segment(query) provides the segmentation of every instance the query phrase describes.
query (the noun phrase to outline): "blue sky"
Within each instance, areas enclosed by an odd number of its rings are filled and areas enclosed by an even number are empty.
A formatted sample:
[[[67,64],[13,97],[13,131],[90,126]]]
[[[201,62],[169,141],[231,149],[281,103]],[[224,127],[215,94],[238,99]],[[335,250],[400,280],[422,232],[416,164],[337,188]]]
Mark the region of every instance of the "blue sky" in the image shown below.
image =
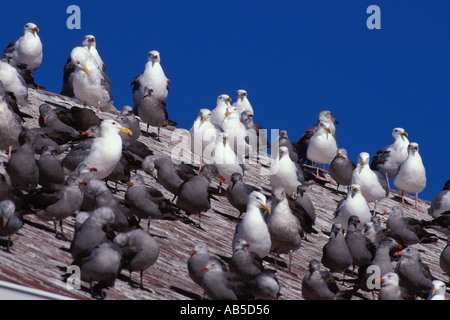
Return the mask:
[[[418,142],[427,173],[427,186],[419,197],[429,200],[442,189],[444,182],[450,178],[449,122],[450,118],[450,43],[447,38],[450,28],[450,1],[298,1],[135,1],[74,1],[41,1],[9,2],[0,14],[0,46],[6,47],[9,42],[21,35],[24,23],[33,22],[38,25],[44,48],[43,63],[35,74],[36,81],[53,92],[59,92],[62,84],[63,66],[73,47],[80,45],[84,34],[94,34],[98,49],[108,68],[107,72],[111,79],[115,106],[119,109],[126,104],[132,105],[131,80],[143,70],[149,50],[160,50],[163,68],[172,85],[166,104],[170,118],[178,122],[180,128],[189,129],[200,108],[214,108],[217,96],[225,92],[233,98],[237,89],[246,89],[255,111],[255,121],[267,129],[287,129],[290,139],[296,141],[307,128],[316,122],[318,111],[326,109],[331,110],[340,123],[337,127],[338,145],[347,149],[351,159],[355,161],[360,152],[365,151],[372,155],[380,148],[392,142],[391,129],[402,126],[409,134],[410,141]],[[71,3],[81,8],[81,30],[68,30],[66,9]],[[381,30],[370,30],[366,27],[367,7],[377,4],[381,10]]]

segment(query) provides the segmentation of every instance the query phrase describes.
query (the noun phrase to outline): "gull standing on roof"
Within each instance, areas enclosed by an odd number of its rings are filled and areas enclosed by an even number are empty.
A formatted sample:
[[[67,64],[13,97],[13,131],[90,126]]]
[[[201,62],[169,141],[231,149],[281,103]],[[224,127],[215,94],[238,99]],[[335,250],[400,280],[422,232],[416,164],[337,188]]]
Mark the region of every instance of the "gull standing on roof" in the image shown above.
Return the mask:
[[[407,205],[404,201],[404,192],[413,193],[415,194],[415,204],[414,208],[418,210],[417,203],[418,205],[418,194],[425,188],[426,184],[426,171],[419,153],[419,146],[416,142],[411,142],[408,147],[408,157],[400,166],[394,180],[394,184],[402,193],[402,205]]]
[[[63,86],[60,94],[70,97],[74,97],[73,86],[72,81],[73,83],[73,77],[75,69],[76,68],[70,56],[69,57],[64,65],[63,80]],[[86,49],[92,56],[96,62],[99,69],[104,72],[107,70],[106,66],[100,56],[96,48],[96,43],[94,35],[86,35],[83,39],[81,47]]]
[[[114,101],[111,89],[111,82],[108,76],[98,67],[97,63],[91,54],[84,47],[77,47],[72,50],[70,57],[75,66],[72,83],[75,96],[86,106],[87,105],[97,109],[97,113],[100,111],[106,111],[111,113],[118,114],[118,112],[113,105]]]
[[[357,184],[360,186],[361,192],[364,197],[369,203],[374,201],[374,212],[376,209],[377,203],[382,200],[389,196],[389,187],[385,178],[380,172],[372,170],[369,165],[369,161],[370,157],[367,152],[361,152],[358,157],[357,165],[352,175],[351,184]]]
[[[293,162],[289,156],[289,153],[287,147],[280,147],[279,150],[279,155],[272,163],[270,170],[271,174],[269,178],[271,187],[273,188],[281,186],[285,188],[286,193],[290,194],[296,194],[298,185],[305,185],[305,181],[304,176],[302,170],[298,164]]]
[[[43,57],[43,47],[39,36],[38,35],[39,29],[36,24],[29,22],[23,27],[23,36],[11,42],[4,51],[2,58],[3,61],[7,61],[12,65],[20,68],[24,67],[25,70],[32,71],[36,70],[41,65]]]
[[[152,96],[158,101],[163,102],[167,99],[171,83],[169,79],[167,78],[161,65],[161,56],[159,52],[155,50],[153,50],[148,53],[146,63],[143,72],[137,75],[131,83],[132,88],[133,100],[135,105],[139,104],[144,97],[148,93],[148,89],[152,87]]]
[[[225,115],[227,108],[231,106],[230,101],[231,103],[231,99],[228,95],[224,94],[222,94],[217,97],[216,102],[216,106],[211,112],[211,122],[216,125],[220,127],[226,115]]]
[[[320,179],[319,172],[319,164],[330,164],[336,155],[338,148],[336,139],[332,132],[331,128],[333,121],[323,121],[323,120],[319,122],[317,130],[311,137],[308,144],[307,153],[307,159],[313,163],[317,163],[317,167],[316,178]]]
[[[216,125],[211,122],[211,110],[205,108],[201,108],[189,132],[190,134],[190,140],[191,150],[193,154],[198,156],[200,161],[200,167],[204,161],[208,161],[211,157],[211,154],[214,148],[216,141],[218,133],[222,131],[220,127]]]
[[[384,175],[387,181],[392,178],[396,175],[399,167],[406,159],[408,155],[408,149],[409,141],[407,132],[402,128],[398,127],[393,129],[391,134],[394,141],[392,144],[384,147],[378,151],[376,153],[373,157],[370,166],[371,170],[376,170]]]

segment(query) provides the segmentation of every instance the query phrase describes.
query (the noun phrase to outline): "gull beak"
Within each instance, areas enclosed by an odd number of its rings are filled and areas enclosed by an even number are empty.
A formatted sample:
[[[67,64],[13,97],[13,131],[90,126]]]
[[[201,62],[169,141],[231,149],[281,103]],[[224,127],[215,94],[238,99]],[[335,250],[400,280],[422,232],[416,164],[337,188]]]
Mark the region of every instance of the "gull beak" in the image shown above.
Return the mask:
[[[195,249],[192,249],[191,253],[194,254],[197,252]]]
[[[386,211],[385,211],[381,214],[383,215],[387,215],[390,214]]]
[[[400,251],[399,252],[395,252],[394,255],[396,256],[400,256],[404,254],[404,252]]]
[[[408,137],[408,133],[406,132],[401,133],[402,136]]]
[[[202,116],[201,120],[202,124],[206,119],[207,117],[206,116]]]
[[[128,186],[132,186],[134,184],[130,181],[128,181],[127,184]]]
[[[39,32],[39,28],[37,27],[36,27],[32,29],[32,31],[37,32]]]
[[[271,213],[271,209],[270,208],[267,204],[263,204],[262,206],[265,211],[270,214]]]
[[[219,179],[223,181],[225,181],[225,178],[221,175],[219,175]]]
[[[435,288],[433,288],[432,293],[432,295],[435,295],[437,293],[437,289]]]
[[[119,132],[122,132],[128,135],[132,135],[132,131],[131,130],[127,128],[122,127],[118,129],[121,131]]]
[[[232,112],[226,111],[225,114],[225,116],[229,116],[231,113]]]
[[[224,100],[227,102],[231,102],[231,98],[228,98]]]
[[[83,66],[84,71],[89,75],[90,71],[86,66]]]
[[[2,225],[3,228],[5,228],[7,224],[8,220],[3,220]]]
[[[88,41],[94,43],[95,42],[95,38],[92,38]]]
[[[79,182],[80,185],[85,185],[86,187],[87,183],[87,182],[83,180],[84,181]]]
[[[362,165],[363,167],[367,164],[366,163],[365,161],[362,161]]]
[[[205,266],[204,265],[201,269],[202,272],[206,271],[209,269]]]
[[[326,128],[326,131],[331,134],[331,129],[330,128]]]

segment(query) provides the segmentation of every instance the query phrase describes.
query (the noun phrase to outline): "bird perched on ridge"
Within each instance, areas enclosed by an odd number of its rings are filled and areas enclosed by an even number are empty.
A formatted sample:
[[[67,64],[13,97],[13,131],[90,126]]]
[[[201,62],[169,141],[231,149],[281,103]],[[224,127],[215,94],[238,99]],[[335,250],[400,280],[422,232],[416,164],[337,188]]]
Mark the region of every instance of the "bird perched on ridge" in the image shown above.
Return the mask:
[[[357,165],[352,175],[351,184],[358,184],[360,187],[361,193],[368,203],[374,202],[374,212],[376,209],[377,203],[382,200],[389,196],[389,187],[386,180],[380,172],[371,169],[369,165],[369,161],[370,157],[367,152],[361,152],[358,157]]]
[[[248,95],[246,90],[242,89],[240,89],[236,91],[236,101],[232,103],[232,106],[236,107],[239,114],[240,115],[241,115],[243,111],[247,111],[251,114],[255,114],[252,106],[248,99]]]
[[[344,148],[338,148],[337,152],[335,157],[330,164],[329,171],[331,178],[335,180],[337,184],[336,190],[338,190],[340,186],[350,186],[353,173],[354,169],[356,168],[356,164],[352,161],[348,159],[347,150]]]
[[[226,94],[222,94],[217,97],[216,102],[216,106],[211,112],[211,123],[212,123],[220,127],[222,123],[225,118],[225,115],[227,108],[231,106],[230,101],[231,103],[231,98]]]
[[[384,147],[377,151],[373,157],[370,164],[370,168],[379,172],[384,175],[389,186],[389,179],[396,175],[399,167],[406,159],[408,155],[408,149],[409,141],[407,132],[403,128],[397,127],[392,130],[391,135],[394,140],[392,144]]]
[[[34,80],[32,74],[42,63],[43,55],[43,48],[42,43],[38,35],[39,29],[36,24],[29,22],[23,27],[23,36],[12,41],[5,49],[2,56],[2,61],[5,61],[21,70],[25,73],[24,77],[28,85],[34,85]]]
[[[191,152],[195,155],[199,157],[200,168],[204,161],[211,159],[211,154],[214,148],[216,141],[218,133],[222,131],[220,127],[216,125],[211,122],[211,110],[205,108],[201,108],[194,122],[189,131],[190,137]],[[195,158],[193,163],[197,163]]]
[[[308,163],[307,153],[308,145],[311,138],[317,130],[320,122],[323,121],[328,121],[331,125],[329,126],[331,133],[335,139],[337,138],[336,133],[336,129],[334,124],[340,124],[334,117],[330,110],[324,110],[319,112],[318,116],[318,120],[316,124],[310,127],[305,131],[297,142],[297,146],[299,161],[302,163]]]
[[[286,197],[286,193],[283,187],[277,187],[272,189],[272,193],[271,197],[272,201],[271,213],[265,217],[265,219],[271,238],[271,250],[279,254],[285,253],[289,255],[289,261],[288,270],[291,271],[292,253],[300,248],[302,240],[304,237],[304,233],[299,220],[292,212],[290,208],[289,203]]]
[[[132,89],[133,101],[136,107],[147,94],[148,96],[148,91],[151,87],[152,92],[151,93],[152,98],[157,105],[164,102],[167,98],[171,84],[170,80],[167,78],[161,65],[161,56],[159,52],[154,49],[147,54],[147,61],[144,68],[144,71],[136,76],[130,85],[134,87]]]
[[[140,101],[134,105],[134,112],[143,122],[147,124],[147,135],[148,133],[149,126],[158,127],[157,140],[160,136],[160,128],[170,125],[175,127],[178,123],[171,120],[170,121],[166,107],[166,103],[158,98],[154,93],[154,88],[147,86],[144,89],[144,94]]]
[[[184,211],[188,215],[196,213],[199,215],[199,221],[198,226],[201,227],[201,213],[207,211],[211,208],[211,204],[210,200],[212,196],[209,191],[209,186],[214,178],[219,178],[220,175],[216,165],[208,164],[203,166],[198,175],[195,176],[181,184],[178,191],[178,195],[176,204],[179,209]]]
[[[402,193],[402,205],[407,205],[404,200],[404,192],[413,193],[415,194],[415,204],[414,209],[418,210],[418,195],[426,186],[426,171],[419,153],[419,147],[417,143],[413,142],[408,145],[408,156],[406,160],[400,165],[397,173],[394,179],[394,184]]]
[[[102,71],[98,66],[93,56],[83,47],[75,47],[71,52],[70,57],[75,67],[73,72],[72,83],[74,95],[86,106],[96,108],[98,114],[100,111],[109,112],[113,114],[118,114],[117,110],[113,105],[114,101],[111,89],[111,81],[105,72]]]
[[[7,252],[11,252],[10,251],[11,236],[19,231],[23,226],[23,220],[21,216],[16,212],[16,207],[15,203],[11,200],[4,200],[0,202],[0,236],[8,237],[7,246]]]
[[[319,233],[312,227],[315,223],[316,217],[315,209],[313,204],[309,195],[307,186],[299,185],[294,199],[287,197],[291,211],[297,217],[300,222],[301,226],[305,233]]]
[[[120,160],[122,153],[122,140],[119,134],[120,131],[130,135],[133,133],[127,128],[121,127],[116,120],[106,119],[101,122],[99,136],[94,139],[91,148],[85,151],[82,158],[85,160],[97,169],[97,178],[100,179],[106,178],[114,169],[116,165]]]
[[[63,86],[60,92],[61,95],[67,96],[73,98],[75,95],[73,89],[73,84],[72,84],[74,72],[76,67],[71,58],[71,56],[69,56],[64,66],[63,79]],[[100,56],[96,48],[96,38],[92,35],[85,35],[82,41],[81,47],[87,50],[92,56],[96,63],[98,68],[104,73],[107,69],[107,68]]]
[[[238,219],[247,209],[248,200],[248,196],[254,191],[261,191],[256,187],[251,185],[244,182],[241,174],[237,172],[232,174],[231,179],[226,191],[226,195],[228,200],[233,207],[237,209],[240,213]]]
[[[301,167],[297,163],[293,162],[289,156],[289,152],[287,147],[280,147],[278,156],[272,163],[270,169],[270,174],[269,179],[271,187],[273,188],[281,186],[285,188],[286,193],[293,194],[297,192],[297,187],[300,185],[307,185]]]
[[[332,133],[331,127],[334,122],[327,120],[321,120],[318,124],[317,129],[311,137],[308,143],[308,146],[306,156],[308,160],[317,165],[316,172],[316,178],[321,179],[319,173],[319,164],[330,164],[334,158],[337,152],[338,148],[336,138]]]
[[[450,180],[447,180],[444,185],[443,189],[434,196],[428,209],[428,214],[435,218],[439,217],[443,212],[450,210]]]
[[[337,273],[344,272],[352,263],[353,259],[350,252],[345,239],[343,232],[342,226],[337,223],[333,223],[328,242],[323,246],[322,250],[322,254],[321,263],[333,273]]]
[[[271,210],[267,203],[266,197],[260,191],[254,191],[249,195],[246,213],[240,222],[236,226],[232,245],[234,246],[237,239],[244,239],[249,245],[249,250],[255,252],[261,259],[268,255],[271,249],[271,238],[267,224],[261,211],[261,208],[269,214]]]
[[[344,199],[340,200],[336,208],[332,221],[339,224],[346,230],[348,226],[348,221],[351,216],[357,216],[361,222],[359,225],[359,229],[362,230],[364,223],[370,221],[372,216],[371,215],[369,207],[366,200],[362,195],[361,191],[360,186],[356,184],[352,184],[349,191]]]
[[[113,241],[122,249],[122,257],[121,268],[128,269],[130,273],[130,284],[131,282],[131,275],[133,271],[140,271],[140,288],[143,289],[143,272],[154,264],[158,259],[160,252],[160,248],[158,242],[147,232],[139,228],[126,232],[117,233]]]
[[[28,87],[26,82],[20,70],[19,70],[6,62],[0,61],[0,82],[2,82],[5,91],[13,95],[17,102],[21,106],[27,106],[29,102],[28,99]]]

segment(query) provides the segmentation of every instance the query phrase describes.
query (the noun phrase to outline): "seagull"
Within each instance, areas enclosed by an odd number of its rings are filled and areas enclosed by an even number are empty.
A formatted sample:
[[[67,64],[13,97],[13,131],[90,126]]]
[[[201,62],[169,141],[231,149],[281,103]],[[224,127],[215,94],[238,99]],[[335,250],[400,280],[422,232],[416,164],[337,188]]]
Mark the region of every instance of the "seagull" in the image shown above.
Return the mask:
[[[442,270],[449,276],[449,280],[450,278],[450,237],[447,238],[447,243],[445,247],[440,254],[439,259],[439,265]]]
[[[337,184],[336,190],[338,190],[340,186],[350,186],[353,173],[354,169],[356,168],[356,164],[352,161],[348,159],[347,150],[344,148],[338,148],[337,152],[335,157],[330,164],[329,171],[331,178],[335,180]]]
[[[157,140],[160,136],[160,128],[168,126],[168,125],[175,126],[177,125],[177,123],[169,119],[168,112],[166,108],[166,103],[155,95],[153,87],[146,86],[144,89],[144,94],[138,103],[135,104],[134,108],[134,112],[143,122],[147,124],[147,135],[148,133],[149,126],[157,127],[158,129]]]
[[[115,237],[113,241],[116,244],[122,249],[122,259],[121,268],[129,269],[130,275],[130,284],[131,282],[131,273],[134,271],[140,271],[140,288],[143,289],[143,272],[154,264],[158,259],[160,252],[160,248],[158,242],[147,232],[141,229],[135,229],[130,231],[118,233]]]
[[[322,254],[321,263],[333,273],[337,272],[338,273],[343,272],[351,265],[353,260],[348,247],[346,243],[345,238],[343,233],[344,231],[341,225],[337,223],[333,223],[328,242],[323,246],[322,250]]]
[[[290,208],[289,203],[286,197],[286,193],[284,187],[276,187],[272,189],[271,200],[272,200],[271,213],[265,217],[265,219],[271,238],[271,250],[278,254],[284,253],[289,254],[289,262],[288,269],[291,273],[292,253],[300,248],[302,240],[304,237],[304,233],[299,220],[292,212]]]
[[[27,71],[34,71],[41,65],[43,57],[43,47],[39,36],[38,35],[39,29],[36,24],[29,22],[23,27],[23,36],[12,41],[6,48],[3,53],[2,59],[3,61],[7,60],[12,66],[22,68]]]
[[[348,221],[351,216],[357,216],[360,221],[358,228],[362,230],[364,223],[371,220],[371,216],[370,209],[367,203],[361,192],[360,186],[356,184],[352,184],[348,193],[347,194],[346,198],[340,201],[339,202],[335,211],[332,219],[333,223],[337,223],[341,225],[345,231],[348,227]]]
[[[419,297],[426,299],[432,289],[432,282],[434,279],[431,273],[429,266],[421,260],[420,253],[417,248],[410,246],[400,251],[395,253],[396,256],[400,256],[394,271],[399,275],[399,284],[406,289],[408,293],[415,297]]]
[[[89,283],[92,296],[104,299],[105,295],[103,289],[114,286],[116,280],[120,270],[122,256],[122,252],[119,246],[109,240],[107,240],[100,244],[91,251],[85,252],[83,256],[79,257],[72,262],[72,265],[76,265],[80,267],[81,275],[81,280]],[[92,282],[97,282],[96,285],[92,286]],[[101,292],[95,292],[95,290],[99,290]]]
[[[380,172],[372,170],[369,165],[369,161],[370,157],[367,152],[361,152],[358,157],[357,165],[352,175],[351,184],[359,184],[361,192],[364,197],[369,203],[374,202],[374,212],[376,209],[377,203],[382,200],[389,196],[389,187],[387,182],[384,177]]]
[[[75,95],[73,89],[73,76],[76,69],[75,65],[72,61],[70,55],[64,66],[63,79],[63,87],[59,94],[73,98]],[[91,54],[94,59],[98,67],[102,72],[106,72],[107,68],[100,56],[96,48],[96,43],[94,35],[87,35],[83,38],[81,47],[87,50]]]
[[[327,121],[321,120],[318,125],[317,130],[311,137],[309,141],[306,155],[307,159],[313,163],[317,164],[316,178],[321,179],[319,175],[319,164],[330,164],[334,158],[338,150],[336,138],[333,134],[331,127],[333,123],[332,121]]]
[[[223,178],[222,182],[228,183],[231,181],[231,177],[233,173],[237,172],[244,176],[244,162],[242,156],[238,152],[234,151],[229,142],[229,136],[227,132],[220,132],[217,136],[216,143],[215,147],[212,153],[211,162],[213,164],[217,167],[219,173]]]
[[[431,289],[428,297],[427,300],[446,300],[445,296],[446,292],[446,286],[445,282],[436,279],[432,281],[432,289]]]
[[[399,276],[394,272],[390,272],[380,277],[381,286],[378,298],[380,300],[408,300],[409,294],[404,287],[399,286]]]
[[[204,273],[201,285],[208,297],[212,300],[247,300],[251,298],[251,294],[249,290],[248,285],[244,277],[234,272],[223,270],[221,264],[214,260],[210,260],[201,269]]]
[[[190,139],[191,151],[194,155],[198,156],[200,161],[200,166],[211,158],[211,154],[214,148],[218,133],[222,131],[222,130],[219,126],[212,123],[211,120],[211,110],[205,108],[201,108],[194,122],[189,131],[190,135]]]
[[[226,115],[225,115],[227,108],[231,106],[230,101],[231,103],[231,98],[226,94],[222,94],[217,97],[216,102],[216,106],[211,112],[211,122],[216,125],[220,127]]]
[[[419,146],[416,142],[411,142],[408,147],[408,157],[400,166],[394,180],[394,184],[402,193],[402,200],[401,204],[407,206],[404,200],[404,192],[415,193],[415,204],[414,209],[419,210],[417,206],[418,202],[418,193],[424,189],[426,185],[426,171],[419,153]]]
[[[272,163],[270,169],[270,173],[269,180],[272,188],[283,186],[286,192],[291,195],[296,193],[298,185],[306,185],[305,179],[301,168],[298,164],[293,162],[289,156],[289,152],[287,147],[279,147],[279,155]]]
[[[361,231],[361,229],[359,226],[360,222],[359,218],[355,216],[351,216],[348,221],[348,228],[345,236],[346,242],[353,259],[352,263],[354,267],[357,266],[360,268],[370,263],[375,253],[375,245],[369,241]]]
[[[29,192],[38,186],[39,169],[36,162],[35,153],[35,136],[34,132],[28,129],[21,132],[19,139],[21,146],[12,154],[6,167],[7,172],[11,178],[12,185],[17,188]]]
[[[443,189],[434,196],[428,209],[428,214],[435,218],[437,218],[444,212],[450,210],[450,180],[447,180],[444,185]]]
[[[0,201],[0,236],[8,237],[7,246],[7,252],[10,252],[10,248],[9,250],[11,240],[11,236],[19,231],[23,226],[23,221],[19,214],[16,213],[16,207],[15,203],[11,200],[7,199],[7,200]]]
[[[190,178],[195,175],[194,169],[187,165],[182,163],[178,164],[173,163],[171,156],[161,155],[151,155],[146,157],[142,163],[142,170],[146,173],[152,177],[167,190],[177,196],[180,185],[186,181]],[[187,171],[189,173],[187,176],[183,174]]]
[[[2,83],[5,91],[12,94],[16,99],[18,104],[22,106],[27,106],[29,102],[28,99],[28,87],[24,78],[21,72],[16,68],[5,62],[0,61],[0,80]]]
[[[12,151],[18,149],[20,145],[19,137],[23,131],[22,120],[18,114],[14,111],[12,107],[8,102],[8,96],[3,87],[0,81],[0,148],[3,150],[8,150],[8,158],[11,158]]]
[[[97,178],[100,179],[106,178],[114,169],[116,165],[120,160],[122,153],[122,140],[119,134],[120,131],[130,135],[133,133],[128,129],[120,126],[117,121],[110,119],[102,120],[100,127],[100,135],[94,139],[91,149],[87,150],[86,149],[85,160],[97,169]]]
[[[298,162],[298,152],[297,147],[295,143],[289,139],[288,134],[286,130],[280,130],[279,133],[278,137],[274,144],[276,147],[277,145],[279,149],[281,147],[285,147],[287,148],[289,152],[289,156],[294,163]]]
[[[122,138],[127,137],[131,138],[136,141],[139,137],[141,132],[140,129],[140,121],[138,117],[136,117],[131,106],[127,105],[124,105],[121,109],[120,113],[121,114],[117,116],[117,119],[121,125],[131,130],[132,131],[132,135],[131,136],[125,135],[121,133]]]
[[[196,213],[199,215],[199,221],[198,225],[201,229],[200,221],[201,223],[201,213],[208,211],[211,207],[211,196],[209,192],[209,187],[213,179],[220,177],[219,171],[215,165],[207,164],[203,166],[198,175],[195,176],[181,184],[178,191],[178,195],[176,204],[179,209],[184,211],[188,215]]]
[[[236,91],[236,101],[231,105],[235,107],[236,107],[239,114],[240,115],[241,115],[243,111],[247,111],[251,113],[251,114],[255,114],[252,106],[248,99],[248,95],[246,90],[242,89],[240,89]]]
[[[36,163],[39,169],[39,179],[38,181],[42,188],[51,190],[55,185],[59,185],[64,184],[65,180],[64,169],[60,161],[56,156],[56,149],[51,146],[47,145],[42,148],[41,154]]]
[[[118,114],[118,112],[113,105],[114,101],[111,89],[111,82],[106,73],[99,69],[97,63],[91,54],[84,47],[76,47],[71,51],[70,58],[76,67],[73,73],[72,83],[74,94],[84,105],[96,108],[98,113],[102,111]]]
[[[222,131],[226,132],[229,138],[230,145],[234,151],[243,156],[249,156],[253,151],[254,147],[256,151],[256,145],[251,146],[248,135],[245,125],[241,122],[239,114],[236,107],[232,106],[227,108],[225,113],[225,117],[221,124]]]
[[[411,245],[419,243],[427,243],[436,242],[437,240],[435,235],[425,230],[425,225],[419,220],[412,217],[404,217],[403,210],[401,206],[395,206],[389,213],[387,212],[383,213],[383,215],[389,214],[389,217],[386,222],[386,229],[383,230],[383,234],[392,237],[405,247]]]
[[[57,221],[59,221],[61,232],[61,238],[66,239],[63,228],[63,220],[70,216],[79,210],[83,199],[83,192],[80,185],[87,182],[82,181],[78,175],[70,175],[65,181],[64,185],[55,185],[51,191],[48,191],[44,189],[39,189],[32,193],[31,193],[29,198],[33,206],[36,211],[36,215],[39,219],[47,221],[53,221],[55,228],[55,236],[58,237],[57,226]]]
[[[268,255],[271,249],[271,238],[267,224],[264,219],[261,209],[269,213],[271,210],[267,203],[266,197],[260,191],[254,191],[249,195],[246,213],[240,222],[236,226],[232,245],[234,246],[237,239],[244,239],[249,245],[249,250],[255,252],[261,259]]]
[[[139,104],[144,97],[148,94],[148,89],[152,87],[152,96],[159,102],[164,102],[167,98],[171,84],[170,80],[166,77],[161,64],[161,56],[159,52],[154,49],[147,54],[147,61],[144,68],[144,71],[136,76],[130,85],[132,86],[133,101],[135,105]]]
[[[341,291],[338,286],[334,277],[330,271],[322,268],[320,261],[316,259],[311,259],[308,266],[308,269],[302,281],[302,294],[305,300],[349,300],[351,297],[350,291]]]
[[[281,285],[278,280],[276,276],[276,271],[272,270],[264,270],[250,279],[248,282],[249,288],[252,295],[255,300],[278,300],[281,293]]]
[[[238,219],[241,217],[242,213],[246,212],[247,209],[248,197],[253,191],[260,191],[258,188],[252,185],[245,183],[242,176],[239,172],[232,173],[231,179],[226,191],[226,195],[228,200],[233,207],[237,209],[240,213]]]
[[[246,129],[249,142],[248,142],[252,148],[253,151],[263,151],[271,147],[271,146],[267,138],[266,130],[260,125],[254,123],[254,115],[245,109],[241,114],[240,120],[244,125]]]
[[[370,164],[370,168],[379,172],[384,175],[389,186],[389,179],[394,177],[397,173],[399,167],[406,159],[408,155],[408,144],[409,146],[408,134],[403,128],[397,127],[392,130],[391,134],[394,141],[391,145],[386,146],[381,149],[374,155]]]
[[[144,178],[140,174],[132,175],[128,183],[128,187],[124,197],[127,205],[130,209],[130,213],[135,215],[140,219],[148,219],[148,232],[150,225],[150,221],[153,219],[161,219],[173,217],[174,209],[169,201],[165,199],[159,190],[146,186]]]
[[[202,281],[204,274],[201,267],[206,266],[209,260],[215,260],[218,264],[222,264],[220,260],[216,257],[210,254],[208,245],[205,242],[201,241],[194,244],[191,254],[187,262],[188,273],[190,277],[197,285],[202,286]],[[223,264],[222,267],[225,271],[226,269]]]
[[[317,130],[319,125],[319,121],[328,121],[330,124],[329,128],[330,128],[331,133],[336,139],[335,124],[340,124],[334,117],[331,111],[327,110],[321,110],[318,115],[318,122],[314,125],[310,127],[305,131],[297,142],[297,146],[299,158],[299,160],[302,164],[308,162],[307,153],[308,145],[311,138]]]
[[[237,239],[235,244],[233,246],[233,253],[231,258],[228,264],[229,266],[229,270],[236,273],[241,275],[248,279],[264,271],[262,260],[256,253],[248,250],[249,245],[246,240],[241,239]]]
[[[290,208],[293,214],[299,219],[301,226],[305,233],[319,233],[312,227],[315,223],[316,217],[315,208],[313,203],[310,198],[307,186],[298,185],[294,200],[290,197],[287,198],[289,202]]]

